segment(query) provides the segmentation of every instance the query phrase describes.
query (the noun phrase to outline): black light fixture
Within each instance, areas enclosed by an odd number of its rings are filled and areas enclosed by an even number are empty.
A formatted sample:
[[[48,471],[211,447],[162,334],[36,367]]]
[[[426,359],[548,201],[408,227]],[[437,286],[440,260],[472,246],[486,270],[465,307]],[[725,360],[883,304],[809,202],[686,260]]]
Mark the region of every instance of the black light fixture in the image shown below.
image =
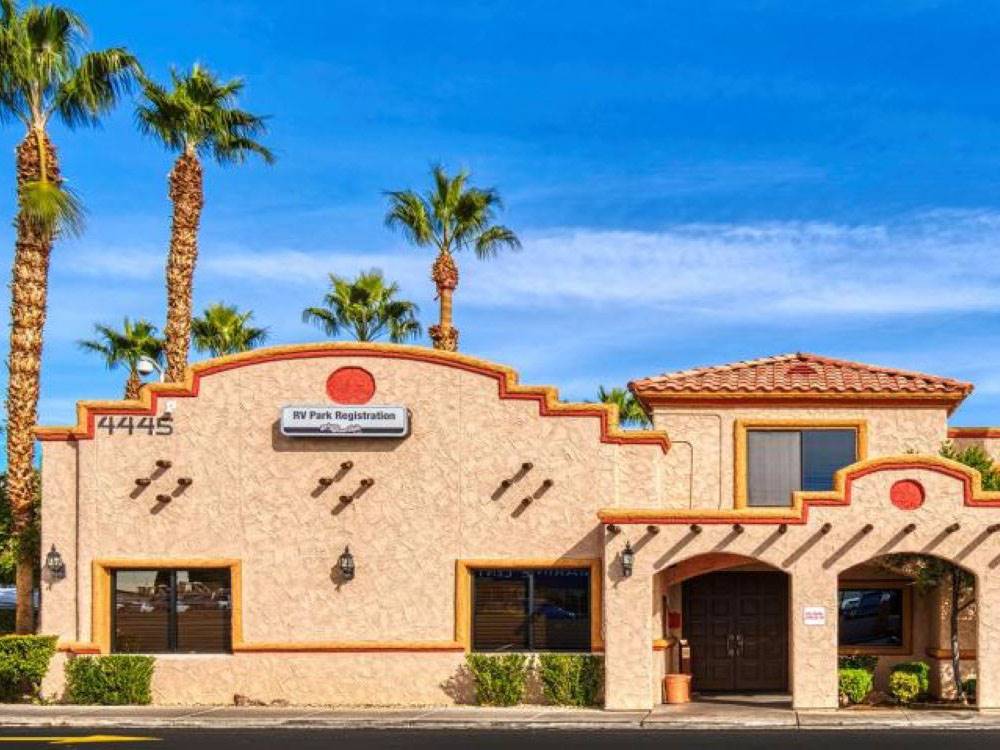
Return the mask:
[[[634,567],[635,557],[635,553],[631,546],[630,541],[626,541],[625,547],[621,554],[622,571],[624,577],[631,577]]]
[[[60,579],[64,578],[66,573],[65,564],[60,554],[53,544],[45,559],[45,567],[54,579]]]
[[[345,550],[340,556],[338,560],[338,566],[341,576],[344,580],[349,581],[353,579],[355,575],[355,564],[353,555],[350,553],[349,546],[345,546]]]

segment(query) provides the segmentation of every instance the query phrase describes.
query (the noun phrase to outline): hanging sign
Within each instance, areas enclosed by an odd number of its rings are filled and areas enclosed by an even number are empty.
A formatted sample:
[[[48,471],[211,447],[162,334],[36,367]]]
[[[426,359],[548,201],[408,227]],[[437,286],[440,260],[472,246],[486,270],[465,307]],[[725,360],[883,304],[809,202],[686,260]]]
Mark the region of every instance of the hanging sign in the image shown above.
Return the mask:
[[[297,405],[283,407],[281,411],[280,430],[282,435],[290,437],[328,437],[397,438],[406,436],[409,431],[409,415],[405,406],[366,406],[330,405],[317,406]]]
[[[806,606],[804,609],[804,624],[808,626],[826,626],[826,607]]]

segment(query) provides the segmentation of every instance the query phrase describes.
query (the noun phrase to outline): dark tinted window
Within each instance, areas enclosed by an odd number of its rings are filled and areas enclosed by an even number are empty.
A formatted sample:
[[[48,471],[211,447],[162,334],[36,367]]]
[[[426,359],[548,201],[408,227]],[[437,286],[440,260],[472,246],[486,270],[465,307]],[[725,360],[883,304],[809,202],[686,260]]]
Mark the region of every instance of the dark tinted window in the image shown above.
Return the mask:
[[[842,588],[839,592],[839,645],[844,646],[900,646],[904,644],[904,610],[903,601],[904,591],[899,588],[873,589],[858,589]]]
[[[802,432],[802,478],[801,489],[809,491],[824,491],[833,489],[833,477],[837,470],[856,462],[856,434],[854,430],[840,429],[838,430],[811,430]]]
[[[226,569],[165,570],[120,570],[113,573],[114,600],[113,605],[113,650],[117,652],[146,653],[191,652],[228,652],[231,648],[231,590],[230,571]]]
[[[526,570],[476,570],[473,577],[473,601],[472,646],[475,651],[590,651],[590,569],[560,569]]]
[[[791,493],[798,490],[815,491],[832,490],[835,472],[857,461],[856,433],[855,429],[820,429],[816,430],[750,430],[747,435],[748,504],[752,506],[788,506],[791,502]]]

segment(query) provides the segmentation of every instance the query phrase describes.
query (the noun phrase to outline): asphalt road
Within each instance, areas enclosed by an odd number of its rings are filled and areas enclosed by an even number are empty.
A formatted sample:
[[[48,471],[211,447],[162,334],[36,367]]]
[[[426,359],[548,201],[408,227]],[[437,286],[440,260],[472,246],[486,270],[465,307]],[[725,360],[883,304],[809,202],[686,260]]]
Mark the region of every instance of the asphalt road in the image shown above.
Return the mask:
[[[328,750],[492,750],[506,748],[541,750],[576,750],[594,748],[626,748],[630,750],[663,750],[670,747],[682,747],[686,750],[716,750],[722,746],[744,750],[773,750],[777,748],[804,748],[808,750],[836,750],[870,748],[882,750],[938,750],[945,746],[952,750],[995,748],[1000,742],[1000,731],[963,731],[929,732],[905,730],[879,731],[792,731],[687,732],[668,730],[493,730],[339,730],[317,729],[233,730],[138,730],[104,727],[92,729],[0,729],[0,747],[87,747],[213,750],[220,748],[299,750],[323,749]],[[136,742],[141,737],[156,739]]]

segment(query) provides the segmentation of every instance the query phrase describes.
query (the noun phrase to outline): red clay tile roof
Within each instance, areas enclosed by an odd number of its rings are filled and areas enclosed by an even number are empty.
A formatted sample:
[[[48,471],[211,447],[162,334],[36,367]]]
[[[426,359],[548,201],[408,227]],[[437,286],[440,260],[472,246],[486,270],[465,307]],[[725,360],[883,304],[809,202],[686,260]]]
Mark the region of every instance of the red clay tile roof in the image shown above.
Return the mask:
[[[666,396],[673,394],[737,394],[766,396],[770,394],[804,394],[857,396],[874,395],[924,395],[929,398],[960,399],[968,395],[973,387],[970,383],[918,373],[829,358],[807,353],[794,353],[723,365],[685,370],[637,380],[628,386],[641,397]]]

